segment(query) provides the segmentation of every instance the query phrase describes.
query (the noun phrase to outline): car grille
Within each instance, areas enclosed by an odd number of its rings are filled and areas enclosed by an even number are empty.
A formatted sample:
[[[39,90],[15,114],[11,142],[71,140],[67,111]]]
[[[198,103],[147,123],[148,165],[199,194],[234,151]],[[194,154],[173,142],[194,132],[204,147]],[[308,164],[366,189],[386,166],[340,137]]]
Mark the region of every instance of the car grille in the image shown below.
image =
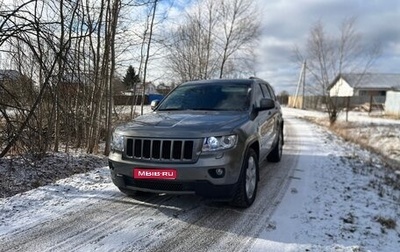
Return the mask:
[[[193,162],[197,159],[198,155],[197,153],[200,147],[200,140],[196,139],[160,139],[138,138],[127,138],[126,143],[125,153],[126,157],[134,159],[143,161],[147,160],[151,161],[170,162]]]

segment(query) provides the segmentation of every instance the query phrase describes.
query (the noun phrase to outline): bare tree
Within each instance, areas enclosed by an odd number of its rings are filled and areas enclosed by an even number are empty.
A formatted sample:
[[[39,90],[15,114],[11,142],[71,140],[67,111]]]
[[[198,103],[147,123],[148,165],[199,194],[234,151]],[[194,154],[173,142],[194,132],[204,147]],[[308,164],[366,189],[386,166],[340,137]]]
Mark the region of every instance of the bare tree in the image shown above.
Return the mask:
[[[35,62],[35,66],[39,69],[39,76],[38,80],[40,89],[32,105],[28,108],[28,112],[21,114],[21,120],[15,124],[7,126],[14,129],[12,136],[0,154],[2,158],[18,141],[24,139],[24,135],[28,135],[33,146],[41,146],[44,141],[40,141],[42,136],[42,120],[41,116],[37,117],[36,110],[41,104],[45,96],[46,92],[51,91],[51,83],[58,59],[62,56],[54,48],[54,44],[52,39],[54,35],[53,26],[59,22],[46,14],[46,8],[37,1],[26,1],[14,9],[7,9],[0,12],[1,21],[0,26],[2,33],[0,37],[0,48],[5,44],[23,46],[33,58]],[[34,118],[39,118],[39,125],[32,125]],[[42,153],[46,151],[47,145],[38,150]],[[35,130],[35,126],[39,126],[39,130]],[[40,140],[35,143],[35,139]]]
[[[374,61],[380,54],[380,48],[378,44],[375,44],[371,47],[363,43],[362,36],[356,29],[356,18],[345,18],[339,27],[339,35],[327,34],[325,26],[321,21],[316,22],[311,28],[305,47],[302,51],[297,46],[295,49],[296,58],[300,64],[307,60],[307,71],[311,74],[312,82],[316,84],[308,88],[314,93],[323,95],[325,97],[328,114],[331,124],[336,121],[340,109],[337,103],[335,96],[330,96],[328,89],[329,84],[333,81],[336,76],[342,73],[360,73],[360,80],[365,72],[369,69]]]
[[[119,13],[121,6],[120,0],[114,0],[112,5],[110,9],[110,24],[107,37],[110,41],[110,64],[108,77],[107,82],[108,80],[107,101],[107,105],[108,111],[107,109],[106,139],[106,143],[104,153],[106,155],[108,155],[110,150],[110,146],[112,127],[112,121],[113,99],[113,82],[115,69],[116,65],[115,56],[115,40],[117,28]]]
[[[147,17],[147,20],[141,47],[141,58],[139,70],[140,72],[143,66],[142,84],[141,105],[141,115],[143,115],[143,108],[145,100],[146,85],[148,84],[146,82],[148,66],[149,63],[151,46],[153,42],[153,35],[156,22],[155,20],[157,7],[159,0],[155,0],[152,2],[150,2],[150,11]]]
[[[150,49],[152,42],[153,31],[155,19],[156,12],[158,1],[159,0],[155,0],[153,4],[152,9],[151,20],[149,24],[149,36],[147,42],[147,47],[144,61],[143,74],[142,92],[141,107],[141,115],[143,115],[143,109],[145,97],[146,85],[147,70],[149,58],[150,56]]]
[[[222,48],[222,55],[220,65],[219,79],[223,77],[226,64],[232,55],[242,49],[246,45],[254,43],[258,38],[260,25],[256,9],[255,2],[250,0],[220,0],[220,7],[219,12],[222,20],[223,36],[217,36],[221,50]]]
[[[57,152],[61,141],[65,142],[67,151],[69,143],[73,140],[78,146],[85,145],[89,153],[97,151],[99,139],[104,138],[106,142],[106,153],[111,123],[112,95],[112,82],[116,66],[114,44],[121,4],[120,0],[107,1],[103,0],[88,2],[84,0],[72,1],[47,1],[32,0],[17,2],[6,7],[2,6],[0,13],[0,50],[4,51],[5,46],[9,48],[7,53],[21,73],[37,85],[39,89],[29,103],[23,103],[20,95],[12,96],[17,108],[11,115],[7,109],[2,109],[1,113],[6,119],[5,127],[11,134],[4,134],[0,131],[0,136],[8,135],[7,142],[1,145],[0,157],[6,155],[9,150],[20,142],[24,146],[37,147],[38,151],[31,151],[31,153],[45,153],[52,145]],[[0,124],[0,130],[4,129],[2,124]],[[9,103],[4,107],[10,107]]]
[[[180,77],[180,81],[184,81],[196,79],[207,79],[215,77],[221,78],[227,75],[229,69],[231,76],[235,75],[236,68],[251,66],[248,62],[254,60],[253,55],[249,54],[247,49],[256,43],[259,35],[260,17],[257,13],[255,2],[248,0],[198,0],[193,11],[188,11],[181,25],[177,28],[171,31],[170,38],[170,42],[167,46],[169,50],[168,57],[168,65],[171,70]]]
[[[175,31],[171,37],[171,46],[169,46],[169,54],[168,59],[171,70],[179,76],[181,81],[200,79],[206,79],[211,75],[216,72],[216,67],[210,64],[210,59],[212,43],[203,35],[209,31],[203,31],[198,20],[191,20],[191,22],[182,26],[176,31]]]

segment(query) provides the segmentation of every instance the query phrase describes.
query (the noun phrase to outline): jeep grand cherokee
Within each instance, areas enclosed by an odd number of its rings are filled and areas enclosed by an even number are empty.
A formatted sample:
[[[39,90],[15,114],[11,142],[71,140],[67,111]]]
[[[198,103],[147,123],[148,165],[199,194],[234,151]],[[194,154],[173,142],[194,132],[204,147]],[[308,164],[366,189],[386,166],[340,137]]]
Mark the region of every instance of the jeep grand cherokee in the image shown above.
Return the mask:
[[[266,158],[272,162],[280,161],[284,142],[283,129],[284,124],[280,106],[270,85],[257,77],[248,79],[226,79],[193,81],[184,83],[176,87],[159,103],[155,102],[153,112],[138,117],[130,122],[115,128],[112,138],[112,150],[109,156],[109,165],[113,183],[123,192],[130,195],[140,192],[179,194],[195,194],[218,200],[227,200],[236,206],[248,207],[255,201],[259,176],[259,164]]]

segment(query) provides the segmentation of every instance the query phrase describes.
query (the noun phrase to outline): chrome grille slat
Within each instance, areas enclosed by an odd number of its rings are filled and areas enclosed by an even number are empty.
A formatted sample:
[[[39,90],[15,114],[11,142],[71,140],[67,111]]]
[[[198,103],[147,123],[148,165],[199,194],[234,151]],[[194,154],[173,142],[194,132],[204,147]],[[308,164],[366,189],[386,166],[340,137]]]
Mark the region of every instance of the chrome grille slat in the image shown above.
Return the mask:
[[[127,158],[131,158],[137,160],[148,161],[171,162],[193,162],[197,157],[197,149],[199,148],[201,141],[200,139],[166,139],[138,138],[127,138],[126,142],[125,155]]]

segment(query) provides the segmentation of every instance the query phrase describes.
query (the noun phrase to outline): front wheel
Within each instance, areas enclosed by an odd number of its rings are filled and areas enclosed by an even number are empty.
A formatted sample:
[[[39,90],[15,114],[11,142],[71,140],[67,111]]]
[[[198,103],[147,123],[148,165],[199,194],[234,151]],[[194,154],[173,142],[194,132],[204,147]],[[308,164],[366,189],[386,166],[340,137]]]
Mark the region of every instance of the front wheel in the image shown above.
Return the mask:
[[[247,153],[244,161],[242,165],[242,170],[241,175],[239,179],[239,185],[236,193],[232,202],[231,201],[232,205],[240,207],[247,207],[251,206],[254,201],[256,197],[257,188],[258,182],[258,162],[257,155],[253,149],[249,149]]]

